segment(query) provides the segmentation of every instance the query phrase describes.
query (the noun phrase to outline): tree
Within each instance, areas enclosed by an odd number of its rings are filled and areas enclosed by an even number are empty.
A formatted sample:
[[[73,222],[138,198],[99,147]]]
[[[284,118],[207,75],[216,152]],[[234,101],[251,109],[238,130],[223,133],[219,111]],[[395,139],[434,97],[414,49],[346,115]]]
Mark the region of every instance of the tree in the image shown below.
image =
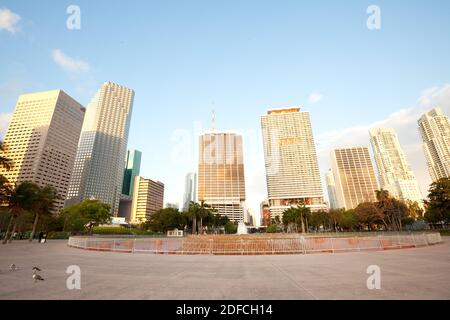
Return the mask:
[[[304,233],[306,232],[305,226],[309,225],[308,224],[308,219],[311,215],[310,209],[304,206],[298,207],[292,207],[288,209],[283,212],[282,221],[284,225],[288,227],[288,229],[292,231],[298,232],[298,227],[301,226],[301,232]]]
[[[329,217],[330,221],[332,224],[334,232],[337,232],[339,223],[342,219],[345,209],[330,209],[328,215],[329,213]]]
[[[200,223],[199,228],[201,235],[203,232],[203,219],[208,217],[214,210],[207,204],[203,201],[202,200],[198,206],[198,215],[200,218]]]
[[[193,201],[191,201],[189,205],[188,212],[188,216],[189,218],[192,222],[192,234],[197,234],[197,221],[199,214],[199,209],[200,211],[199,204]]]
[[[34,204],[35,217],[31,234],[29,239],[30,243],[34,238],[37,226],[39,219],[43,216],[51,215],[55,200],[57,199],[57,191],[51,186],[46,186],[39,189],[37,196],[35,206]]]
[[[10,219],[4,239],[2,244],[5,244],[12,241],[17,226],[18,218],[21,215],[26,211],[32,210],[36,203],[39,191],[40,188],[35,184],[31,182],[24,182],[20,184],[13,190],[8,198],[8,205],[11,215]],[[10,229],[13,224],[12,232],[10,234]]]
[[[64,209],[60,215],[64,222],[64,231],[69,231],[71,232],[84,230],[85,226],[88,225],[90,230],[94,225],[105,224],[110,223],[112,215],[110,211],[111,209],[110,205],[101,202],[97,200],[86,200],[78,204],[73,205]]]
[[[378,224],[382,223],[382,216],[380,211],[378,207],[372,202],[363,202],[365,203],[360,203],[356,208],[355,210],[358,221],[360,223],[364,225],[367,225],[369,231],[371,231],[374,224]]]
[[[387,190],[377,190],[376,194],[378,202],[376,204],[377,208],[379,208],[380,217],[386,229],[390,229],[396,231],[401,231],[403,227],[404,222],[407,222],[408,216],[408,208],[406,204],[402,201],[395,198],[391,197]]]
[[[340,227],[346,230],[353,230],[358,224],[358,217],[354,209],[351,210],[347,210],[343,211],[341,218],[340,216],[339,225]]]
[[[172,230],[176,228],[179,229],[184,229],[184,221],[182,213],[180,213],[178,209],[174,208],[165,208],[160,210],[159,210],[152,214],[148,220],[144,223],[144,227],[148,230],[149,229],[154,232],[166,233],[168,230]]]
[[[430,186],[428,197],[429,201],[425,201],[426,211],[425,216],[425,220],[430,223],[450,223],[450,178],[442,178],[437,181],[432,183]]]

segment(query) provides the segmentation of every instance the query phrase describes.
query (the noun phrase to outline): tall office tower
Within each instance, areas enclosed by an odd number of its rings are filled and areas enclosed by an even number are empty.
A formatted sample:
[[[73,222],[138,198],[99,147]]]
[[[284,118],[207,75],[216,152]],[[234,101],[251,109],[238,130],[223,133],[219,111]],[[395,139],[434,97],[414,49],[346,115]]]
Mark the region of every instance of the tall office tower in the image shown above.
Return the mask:
[[[389,191],[391,195],[401,200],[410,200],[422,204],[423,200],[418,183],[409,165],[405,155],[401,147],[396,133],[394,129],[386,128],[377,128],[369,131],[372,146],[378,170],[380,184],[382,189]]]
[[[49,185],[55,188],[59,196],[54,208],[55,212],[62,209],[67,192],[70,178],[72,171],[79,138],[85,112],[84,107],[64,92],[60,90],[55,90],[44,92],[26,94],[19,97],[15,110],[4,140],[6,148],[5,156],[13,160],[13,166],[10,171],[0,168],[0,174],[4,175],[12,184],[30,181],[42,186]]]
[[[140,176],[135,177],[133,194],[131,214],[131,223],[142,223],[146,221],[153,214],[158,210],[163,209],[164,201],[164,185],[162,182],[156,181],[150,179],[146,179]]]
[[[134,187],[134,178],[140,174],[140,170],[141,160],[142,153],[137,150],[128,150],[126,159],[126,163],[124,172],[122,188],[122,195],[132,196],[132,192]]]
[[[86,199],[94,198],[110,205],[112,214],[117,217],[121,192],[129,128],[134,97],[134,91],[119,85],[109,82],[105,82],[93,98],[88,106],[81,134],[67,198],[66,205],[80,202]]]
[[[330,209],[337,209],[339,208],[337,200],[336,190],[336,186],[332,170],[330,169],[329,169],[326,174],[327,192],[328,192],[329,202]]]
[[[376,202],[376,190],[378,190],[378,186],[371,159],[370,158],[368,147],[351,147],[347,148],[336,149],[331,152],[331,162],[333,174],[336,186],[336,190],[337,200],[339,208],[352,209],[356,208],[360,203],[367,202]]]
[[[219,214],[228,216],[231,221],[244,222],[245,192],[245,185],[243,155],[242,136],[230,133],[209,133],[199,136],[199,156],[198,179],[198,200],[209,204],[212,208],[216,209]]]
[[[183,206],[182,211],[187,212],[189,208],[189,205],[191,201],[196,202],[197,194],[197,174],[192,172],[186,175],[185,180],[185,191],[183,201]]]
[[[284,211],[292,206],[298,206],[305,205],[314,211],[326,209],[324,202],[323,193],[312,129],[308,112],[301,112],[299,107],[267,111],[267,115],[262,116],[261,122],[263,139],[268,196],[271,218],[281,217]]]
[[[426,157],[428,168],[431,178],[434,182],[442,178],[450,177],[450,122],[448,117],[444,114],[440,108],[436,108],[424,114],[418,121],[419,127],[419,131],[422,137],[423,143],[423,149]]]

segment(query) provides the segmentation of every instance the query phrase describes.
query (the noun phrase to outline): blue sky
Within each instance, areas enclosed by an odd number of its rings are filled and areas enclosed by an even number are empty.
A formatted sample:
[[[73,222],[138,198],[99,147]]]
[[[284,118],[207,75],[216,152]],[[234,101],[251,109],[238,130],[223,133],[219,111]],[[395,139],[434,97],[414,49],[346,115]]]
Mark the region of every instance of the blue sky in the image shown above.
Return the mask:
[[[264,169],[260,136],[260,117],[268,108],[298,105],[311,112],[322,171],[326,170],[329,147],[343,143],[368,144],[368,134],[362,132],[376,122],[398,126],[399,134],[424,191],[429,178],[424,166],[423,154],[418,151],[419,137],[412,119],[407,127],[402,127],[400,109],[415,117],[423,108],[432,107],[434,100],[443,101],[445,111],[450,78],[450,1],[334,1],[233,1],[108,1],[0,0],[0,10],[6,9],[20,17],[16,22],[0,21],[0,118],[5,123],[20,93],[60,88],[85,105],[103,81],[113,81],[134,89],[136,94],[128,147],[141,150],[143,154],[141,174],[149,178],[158,179],[166,183],[166,201],[181,202],[185,173],[196,169],[196,133],[210,127],[211,109],[216,109],[216,129],[237,129],[243,132],[246,162],[249,205],[259,212],[258,205],[265,193]],[[381,30],[371,31],[366,27],[367,7],[374,4],[381,8]],[[76,3],[81,9],[81,30],[68,30],[66,7]],[[63,54],[58,65],[52,55],[55,49]],[[4,24],[15,24],[9,31]]]

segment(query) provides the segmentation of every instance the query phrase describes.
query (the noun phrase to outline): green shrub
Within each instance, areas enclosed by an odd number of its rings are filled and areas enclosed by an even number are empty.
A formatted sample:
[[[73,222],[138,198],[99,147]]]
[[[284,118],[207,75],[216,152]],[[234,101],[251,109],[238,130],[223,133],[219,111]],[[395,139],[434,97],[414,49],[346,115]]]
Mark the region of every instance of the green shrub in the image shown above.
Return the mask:
[[[277,225],[271,225],[267,227],[266,230],[267,233],[277,233],[279,232],[278,229]]]
[[[70,236],[71,235],[70,232],[66,232],[60,231],[58,232],[49,232],[47,236],[47,239],[68,239]]]

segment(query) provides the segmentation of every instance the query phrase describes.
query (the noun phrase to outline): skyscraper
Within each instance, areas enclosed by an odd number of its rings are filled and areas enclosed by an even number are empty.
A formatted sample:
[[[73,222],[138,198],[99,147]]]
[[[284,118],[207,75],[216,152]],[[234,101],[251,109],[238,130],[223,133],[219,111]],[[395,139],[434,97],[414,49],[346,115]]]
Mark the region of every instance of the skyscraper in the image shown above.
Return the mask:
[[[196,202],[197,198],[197,174],[193,172],[186,174],[185,181],[185,191],[183,201],[183,206],[182,211],[187,212],[189,208],[189,205],[191,201]]]
[[[198,179],[198,201],[203,201],[208,204],[220,214],[225,215],[232,221],[243,222],[244,218],[245,202],[245,185],[243,155],[242,136],[231,133],[207,133],[199,137],[199,156]]]
[[[332,170],[330,169],[329,169],[326,174],[326,179],[327,189],[329,201],[329,205],[331,209],[338,209],[339,207],[337,200],[336,190],[336,186]]]
[[[386,128],[377,128],[369,131],[372,146],[378,170],[380,184],[382,189],[389,191],[391,195],[401,200],[410,200],[421,204],[423,200],[417,181],[409,165],[405,155],[401,147],[396,133],[394,129]]]
[[[70,182],[66,205],[93,198],[111,205],[112,215],[117,215],[122,186],[124,163],[127,147],[128,134],[134,96],[134,91],[119,85],[107,81],[101,87],[88,106],[78,147],[74,168]]]
[[[84,107],[64,92],[60,90],[49,91],[20,95],[15,110],[4,140],[6,148],[6,156],[14,162],[11,170],[0,169],[0,173],[6,177],[12,184],[30,181],[42,186],[49,185],[55,188],[59,196],[55,204],[55,211],[62,209],[68,188],[69,182],[73,167],[78,142],[85,112]]]
[[[314,210],[326,209],[324,202],[323,193],[316,152],[309,114],[308,112],[301,112],[299,107],[277,110],[270,110],[261,120],[264,149],[266,177],[271,218],[281,217],[284,211],[292,206],[299,206],[304,205]]]
[[[450,177],[450,122],[448,117],[444,114],[440,108],[435,108],[424,114],[418,121],[419,129],[423,142],[423,148],[427,162],[429,173],[433,182],[443,178]]]
[[[148,220],[148,218],[158,210],[163,209],[164,203],[164,184],[161,182],[149,179],[146,179],[140,176],[135,177],[133,195],[132,199],[131,220],[132,223],[142,223]]]
[[[376,190],[378,190],[378,186],[371,159],[370,158],[368,147],[351,147],[347,148],[336,149],[331,152],[331,162],[333,174],[336,186],[336,191],[338,206],[339,208],[352,209],[356,208],[360,203],[367,202],[376,202]]]
[[[124,172],[122,188],[122,195],[132,196],[133,189],[134,185],[134,178],[140,174],[140,170],[141,160],[142,153],[137,150],[128,150],[126,159],[126,163]]]

